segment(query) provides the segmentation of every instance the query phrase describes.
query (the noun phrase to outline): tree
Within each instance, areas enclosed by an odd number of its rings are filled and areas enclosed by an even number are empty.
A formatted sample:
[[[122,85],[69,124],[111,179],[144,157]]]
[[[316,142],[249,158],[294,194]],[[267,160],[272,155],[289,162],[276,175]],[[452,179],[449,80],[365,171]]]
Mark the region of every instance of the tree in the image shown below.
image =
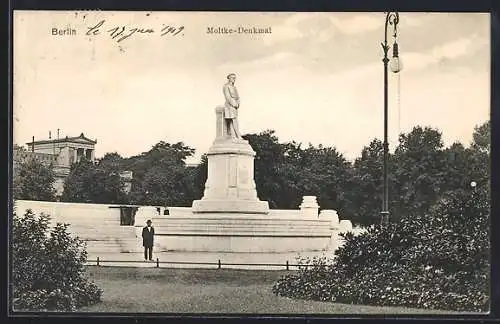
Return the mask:
[[[491,146],[491,122],[487,121],[481,125],[475,127],[473,134],[473,141],[468,149],[469,157],[467,175],[468,173],[470,181],[475,181],[480,186],[489,188],[491,175],[491,162],[490,158]]]
[[[208,158],[206,154],[202,154],[200,163],[196,167],[190,168],[189,167],[187,171],[188,173],[186,181],[190,181],[192,184],[192,188],[191,186],[193,200],[197,200],[202,198],[204,193],[205,186],[208,175]]]
[[[100,159],[98,159],[98,164],[99,166],[107,168],[114,171],[123,169],[123,166],[125,162],[125,160],[122,156],[115,152],[111,153],[107,153]]]
[[[69,225],[59,224],[49,229],[50,216],[42,214],[37,217],[31,210],[27,210],[24,215],[19,215],[14,210],[12,224],[11,248],[12,252],[12,276],[13,288],[12,295],[14,311],[74,311],[80,307],[94,304],[100,301],[102,290],[89,280],[85,275],[85,264],[87,256],[84,246],[84,242],[70,235],[67,230]]]
[[[368,228],[366,232],[356,236],[351,233],[343,235],[346,243],[335,252],[336,257],[332,260],[322,258],[305,261],[310,266],[302,268],[296,273],[285,276],[275,283],[272,290],[275,294],[283,296],[337,302],[342,303],[387,306],[400,306],[447,310],[483,312],[489,309],[489,272],[489,227],[490,211],[489,196],[486,189],[475,191],[470,189],[448,192],[429,209],[429,214],[418,214],[404,217],[385,226],[376,225]]]
[[[16,200],[22,199],[23,200],[30,200],[53,201],[55,200],[55,191],[53,185],[55,179],[55,175],[52,166],[46,166],[41,162],[34,158],[29,157],[24,160],[14,167],[13,182],[13,198]]]
[[[377,139],[373,139],[369,145],[364,147],[361,153],[361,157],[357,158],[354,162],[353,169],[353,180],[356,185],[349,193],[353,204],[357,210],[354,212],[355,218],[352,223],[357,223],[365,226],[375,224],[380,221],[380,214],[382,206],[383,184],[383,142]]]
[[[310,144],[307,148],[303,150],[302,156],[296,168],[298,172],[298,184],[300,197],[311,194],[317,196],[318,202],[322,209],[336,209],[342,217],[350,219],[355,215],[351,209],[352,202],[349,193],[353,189],[352,172],[352,168],[351,163],[344,158],[336,149],[332,147],[314,146]]]
[[[474,128],[473,137],[472,148],[485,153],[490,153],[491,139],[491,121],[487,121],[482,124],[477,126]]]
[[[273,129],[257,134],[248,134],[243,136],[256,152],[255,165],[255,180],[259,199],[268,201],[271,208],[292,209],[298,208],[304,195],[316,195],[321,207],[336,209],[346,217],[350,217],[352,209],[348,193],[351,189],[352,184],[350,180],[351,164],[332,147],[314,146],[310,144],[307,148],[303,149],[301,144],[294,142],[280,143]]]
[[[471,156],[471,152],[460,143],[453,143],[452,145],[444,150],[445,164],[445,170],[442,192],[457,190],[469,189],[469,185],[471,181],[471,177],[470,172],[468,172]]]
[[[121,169],[117,166],[111,163],[109,159],[103,159],[96,164],[83,158],[82,160],[72,165],[68,176],[65,181],[63,194],[61,198],[62,201],[71,202],[102,203],[124,203],[128,202],[127,196],[124,192],[124,181],[120,175]]]
[[[143,180],[141,189],[144,194],[143,203],[149,205],[185,206],[190,206],[192,200],[189,194],[189,188],[187,188],[185,180],[186,172],[186,167],[179,165],[170,165],[167,169],[160,165],[158,166],[154,166],[147,171]]]
[[[445,185],[446,171],[445,155],[443,149],[443,144],[440,131],[427,127],[423,128],[417,125],[409,134],[400,134],[399,143],[392,158],[391,169],[394,175],[392,179],[392,188],[390,205],[392,221],[396,217],[400,217],[412,214],[420,214],[425,213],[428,209],[437,199],[442,192]]]
[[[178,206],[187,206],[191,204],[193,199],[193,195],[192,180],[189,176],[189,172],[185,162],[186,158],[193,155],[195,150],[181,142],[172,144],[162,141],[153,146],[148,152],[145,152],[140,155],[131,157],[124,162],[124,168],[133,172],[132,190],[130,196],[131,202],[137,204],[173,205]]]
[[[251,146],[256,153],[254,164],[254,176],[257,192],[259,199],[268,201],[270,208],[283,208],[289,200],[290,192],[287,192],[287,184],[280,182],[278,174],[279,168],[283,166],[284,158],[284,147],[279,143],[278,139],[274,134],[274,130],[267,130],[257,134],[247,134],[242,137],[248,141]]]
[[[366,232],[356,236],[351,233],[343,235],[346,243],[335,252],[336,257],[332,260],[322,258],[305,261],[309,266],[278,281],[273,288],[275,294],[292,297],[360,304],[402,306],[463,311],[487,311],[489,306],[490,264],[489,227],[490,223],[489,152],[489,121],[475,128],[471,145],[467,149],[460,142],[443,149],[440,131],[429,128],[415,127],[410,133],[401,135],[395,154],[389,156],[391,198],[391,223],[387,226],[368,226]],[[354,173],[359,191],[353,191],[354,201],[360,205],[359,212],[366,215],[380,203],[380,197],[369,198],[375,192],[380,192],[380,176],[382,172],[382,146],[380,141],[372,141],[369,147],[363,149],[361,157],[354,162]],[[476,181],[478,186],[471,189],[469,181]]]

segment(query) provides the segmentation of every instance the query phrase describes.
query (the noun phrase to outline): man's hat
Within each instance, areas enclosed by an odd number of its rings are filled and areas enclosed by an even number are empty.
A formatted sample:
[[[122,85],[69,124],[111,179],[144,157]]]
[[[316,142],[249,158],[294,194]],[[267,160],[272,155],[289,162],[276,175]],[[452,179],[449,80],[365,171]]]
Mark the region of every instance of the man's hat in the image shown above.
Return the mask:
[[[153,222],[151,220],[146,220],[148,221],[145,223],[150,224]]]
[[[236,77],[236,74],[235,73],[231,73],[227,75],[227,79],[228,79],[232,76]]]

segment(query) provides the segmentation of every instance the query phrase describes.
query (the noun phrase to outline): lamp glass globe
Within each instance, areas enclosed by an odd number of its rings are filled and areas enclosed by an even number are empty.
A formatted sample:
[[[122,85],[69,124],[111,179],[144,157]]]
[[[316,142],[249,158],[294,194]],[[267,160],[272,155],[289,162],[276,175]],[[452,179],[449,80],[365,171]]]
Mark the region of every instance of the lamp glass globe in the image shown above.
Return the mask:
[[[393,57],[390,61],[389,67],[393,73],[397,73],[401,71],[402,69],[403,68],[401,59],[398,57]]]

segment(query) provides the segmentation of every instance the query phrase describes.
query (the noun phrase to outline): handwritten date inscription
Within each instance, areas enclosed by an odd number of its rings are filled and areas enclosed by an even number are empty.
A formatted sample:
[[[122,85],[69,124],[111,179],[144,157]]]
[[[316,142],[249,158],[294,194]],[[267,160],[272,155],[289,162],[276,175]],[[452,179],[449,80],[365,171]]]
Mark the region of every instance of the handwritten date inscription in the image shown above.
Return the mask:
[[[119,43],[129,38],[134,35],[143,34],[158,34],[163,37],[172,36],[183,35],[182,32],[184,30],[184,26],[178,26],[162,25],[162,27],[157,29],[151,28],[134,27],[122,26],[113,26],[110,28],[104,26],[106,22],[105,20],[102,20],[95,25],[90,27],[87,27],[88,31],[86,33],[87,36],[95,36],[100,35],[103,33],[108,35],[114,40]]]

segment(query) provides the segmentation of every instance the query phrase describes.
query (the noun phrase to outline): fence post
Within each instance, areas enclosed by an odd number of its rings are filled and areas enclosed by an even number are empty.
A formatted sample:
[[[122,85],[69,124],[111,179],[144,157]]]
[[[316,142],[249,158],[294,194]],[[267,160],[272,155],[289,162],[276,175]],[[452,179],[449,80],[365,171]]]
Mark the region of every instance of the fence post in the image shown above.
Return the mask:
[[[219,258],[218,263],[218,269],[221,269],[221,262]]]
[[[97,266],[99,266],[99,257],[97,257]]]
[[[156,265],[158,269],[159,267],[159,258],[157,258],[156,262],[157,260]]]
[[[288,272],[289,268],[289,262],[287,259],[286,264],[286,269]]]

